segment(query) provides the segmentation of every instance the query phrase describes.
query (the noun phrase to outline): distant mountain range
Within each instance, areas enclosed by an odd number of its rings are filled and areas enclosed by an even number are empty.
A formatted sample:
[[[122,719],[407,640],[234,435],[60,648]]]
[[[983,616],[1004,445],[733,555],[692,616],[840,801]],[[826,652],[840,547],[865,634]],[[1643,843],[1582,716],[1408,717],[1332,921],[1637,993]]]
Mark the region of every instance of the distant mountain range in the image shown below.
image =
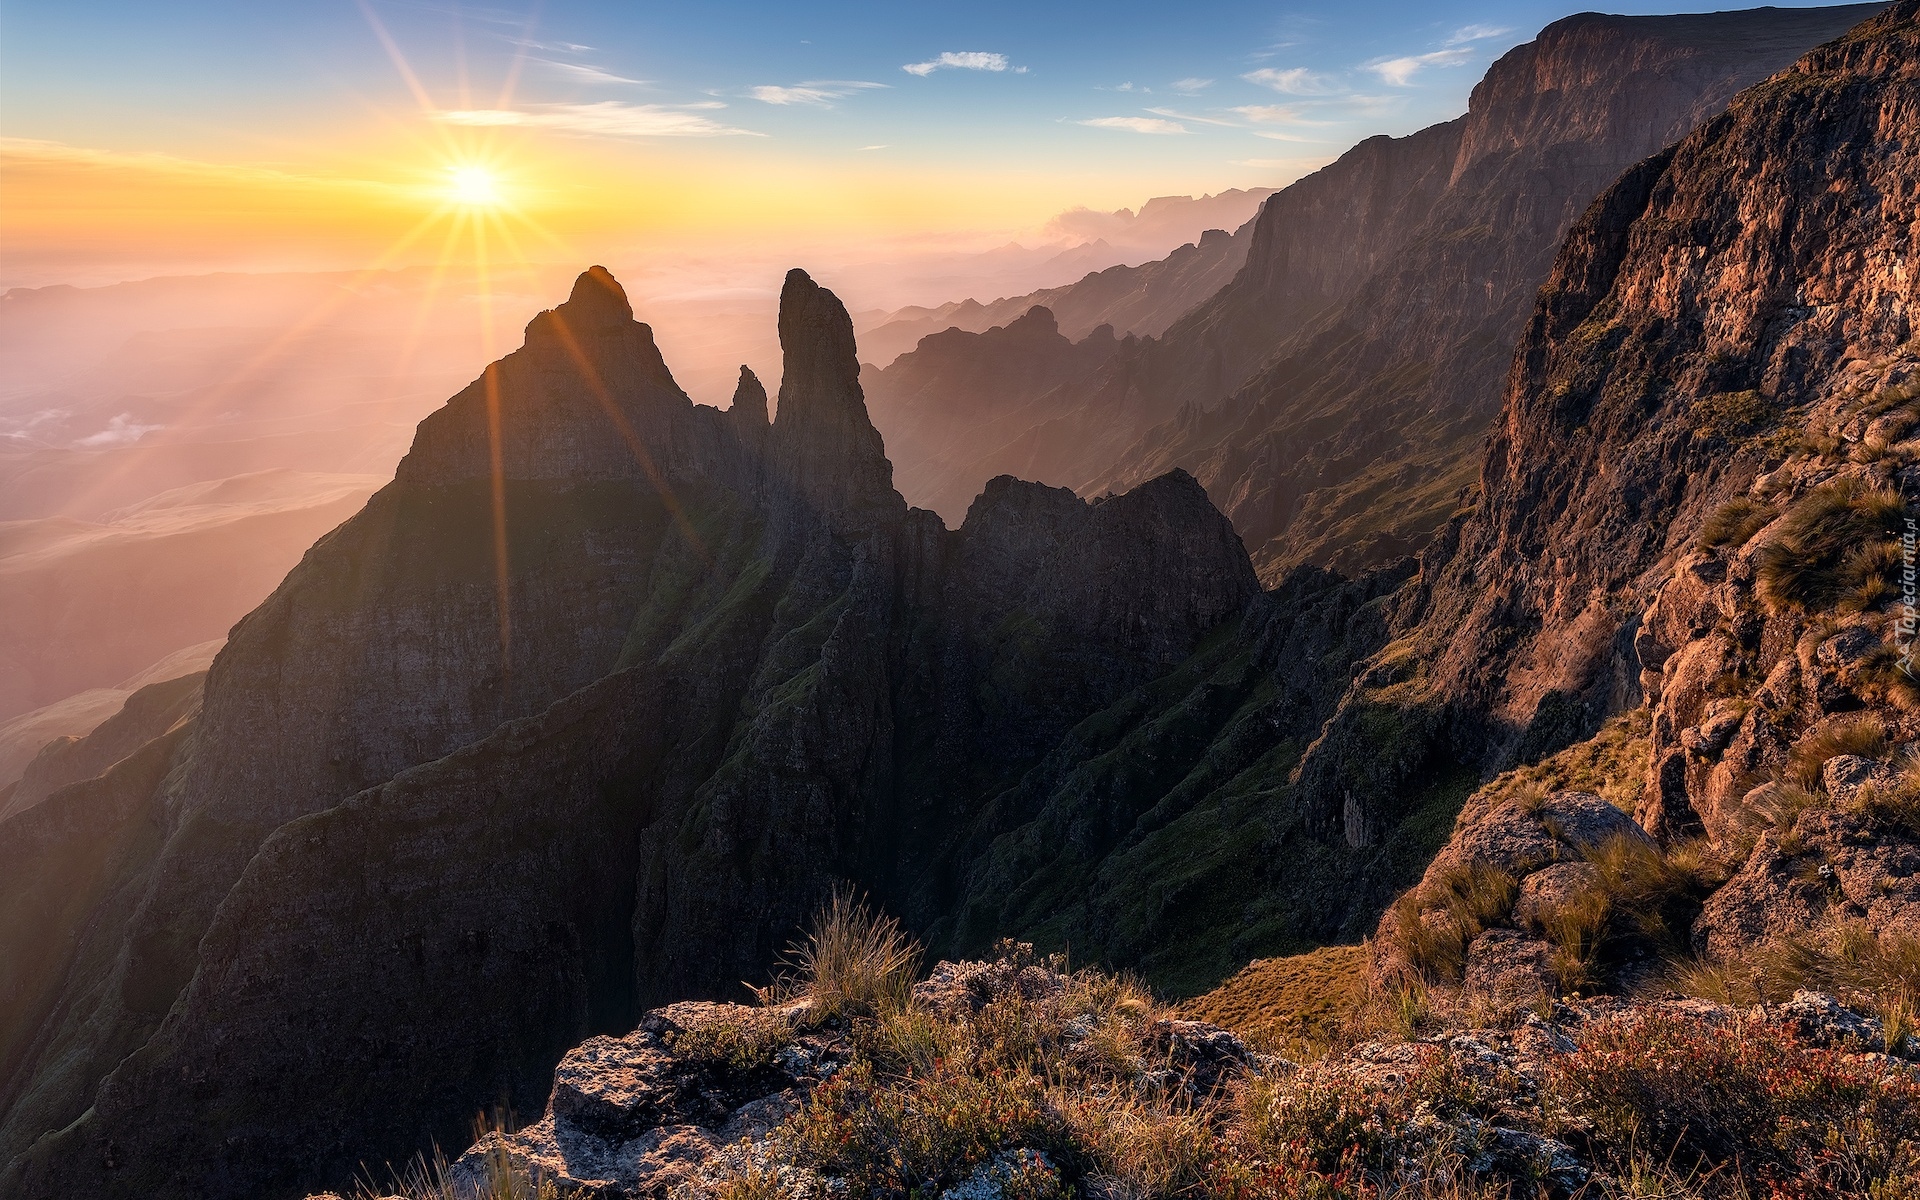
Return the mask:
[[[997,399],[956,391],[941,417],[945,470],[923,477],[903,471],[900,483],[909,500],[953,514],[991,476],[1008,472],[1100,495],[1179,466],[1197,477],[1247,541],[1257,567],[1269,583],[1301,561],[1351,568],[1379,564],[1423,547],[1472,485],[1480,442],[1496,412],[1511,350],[1566,231],[1594,197],[1626,168],[1712,118],[1737,93],[1878,10],[1877,5],[1661,17],[1569,16],[1501,58],[1474,89],[1467,115],[1402,138],[1375,137],[1267,200],[1252,228],[1219,247],[1245,259],[1230,282],[1164,329],[1010,413]],[[1047,298],[1081,328],[1115,320],[1097,276]],[[915,421],[934,419],[925,404],[901,411],[885,378],[876,377],[873,404],[888,441],[922,438]],[[1131,273],[1141,283],[1175,270],[1172,258]]]

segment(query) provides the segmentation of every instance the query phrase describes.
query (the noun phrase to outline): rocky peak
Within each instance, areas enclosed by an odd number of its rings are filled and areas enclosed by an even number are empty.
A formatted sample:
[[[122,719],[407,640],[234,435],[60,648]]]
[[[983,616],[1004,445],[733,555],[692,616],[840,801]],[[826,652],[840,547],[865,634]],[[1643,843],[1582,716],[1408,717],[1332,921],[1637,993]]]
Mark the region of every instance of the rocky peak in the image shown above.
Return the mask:
[[[1723,107],[1734,92],[1754,79],[1784,68],[1819,41],[1878,12],[1883,4],[1859,4],[1835,7],[1639,17],[1580,13],[1549,24],[1535,39],[1504,54],[1474,88],[1453,172],[1456,184],[1481,159],[1520,148],[1564,145],[1576,156],[1585,156],[1582,144],[1618,147],[1607,159],[1638,159],[1674,142]]]
[[[782,290],[778,326],[783,355],[783,373],[776,416],[771,431],[771,467],[777,479],[805,503],[821,513],[852,518],[855,523],[904,515],[905,506],[892,487],[892,471],[881,437],[868,417],[850,315],[838,298],[797,267],[788,273]]]
[[[674,428],[689,420],[693,406],[665,364],[649,326],[635,321],[623,288],[604,268],[595,266],[579,276],[567,301],[529,321],[523,347],[488,367],[479,378],[421,423],[413,446],[397,473],[398,480],[443,485],[501,475],[507,480],[607,480],[664,476],[673,472]]]
[[[1006,327],[1009,334],[1017,334],[1041,338],[1052,338],[1059,335],[1058,325],[1054,314],[1048,307],[1036,305]]]
[[[764,428],[768,423],[768,397],[764,386],[751,369],[743,364],[740,369],[740,377],[731,401],[730,410],[734,415],[737,424],[743,428],[755,427]]]

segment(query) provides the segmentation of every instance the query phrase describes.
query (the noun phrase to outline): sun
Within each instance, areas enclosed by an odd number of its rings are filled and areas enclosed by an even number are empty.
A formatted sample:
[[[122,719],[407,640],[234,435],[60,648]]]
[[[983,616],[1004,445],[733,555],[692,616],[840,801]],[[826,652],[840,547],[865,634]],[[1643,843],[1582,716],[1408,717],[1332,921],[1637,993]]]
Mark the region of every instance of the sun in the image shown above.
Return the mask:
[[[504,202],[497,177],[493,172],[484,167],[470,165],[450,168],[447,189],[448,198],[458,205],[475,208],[497,208]]]

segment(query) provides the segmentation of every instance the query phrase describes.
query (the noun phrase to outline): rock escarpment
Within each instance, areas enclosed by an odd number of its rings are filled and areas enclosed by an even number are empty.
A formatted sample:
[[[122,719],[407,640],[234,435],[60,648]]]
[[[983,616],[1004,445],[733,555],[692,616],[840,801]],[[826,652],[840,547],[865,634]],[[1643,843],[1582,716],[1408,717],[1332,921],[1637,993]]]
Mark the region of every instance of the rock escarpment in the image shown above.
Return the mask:
[[[1913,352],[1916,132],[1920,132],[1920,6],[1905,2],[1756,87],[1694,135],[1629,172],[1575,227],[1523,340],[1482,476],[1483,498],[1424,559],[1421,581],[1400,598],[1424,696],[1450,696],[1452,723],[1436,722],[1431,735],[1463,757],[1494,765],[1576,742],[1545,765],[1502,775],[1468,806],[1448,848],[1382,930],[1390,966],[1434,966],[1436,944],[1462,942],[1470,986],[1481,938],[1515,963],[1514,938],[1532,943],[1538,987],[1623,984],[1667,958],[1692,956],[1742,986],[1773,987],[1783,952],[1799,975],[1866,989],[1894,986],[1886,965],[1920,934],[1913,918],[1920,832],[1911,815],[1920,790],[1920,693],[1908,672],[1912,496],[1920,487],[1920,364]],[[1505,893],[1470,881],[1460,856],[1541,810],[1538,791],[1580,776],[1626,782],[1612,801],[1636,820],[1606,852],[1516,853],[1483,863],[1519,890],[1484,907],[1463,897]],[[1356,715],[1375,702],[1358,687],[1342,704]],[[1458,956],[1442,948],[1440,973],[1460,982]]]

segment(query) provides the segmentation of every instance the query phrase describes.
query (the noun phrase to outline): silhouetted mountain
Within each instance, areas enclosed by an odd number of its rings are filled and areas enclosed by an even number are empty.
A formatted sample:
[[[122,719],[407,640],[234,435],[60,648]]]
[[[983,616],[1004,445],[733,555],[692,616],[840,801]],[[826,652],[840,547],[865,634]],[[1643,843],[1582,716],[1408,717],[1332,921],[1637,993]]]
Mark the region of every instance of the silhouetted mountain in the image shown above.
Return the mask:
[[[890,457],[911,501],[958,523],[985,481],[972,479],[963,449],[981,424],[1013,422],[1055,387],[1095,370],[1120,348],[1110,326],[1100,326],[1075,343],[1060,333],[1052,311],[1036,306],[1008,324],[975,334],[955,328],[923,338],[916,350],[901,356],[884,370],[864,369],[863,382],[870,391],[875,424],[898,432],[889,446]]]

